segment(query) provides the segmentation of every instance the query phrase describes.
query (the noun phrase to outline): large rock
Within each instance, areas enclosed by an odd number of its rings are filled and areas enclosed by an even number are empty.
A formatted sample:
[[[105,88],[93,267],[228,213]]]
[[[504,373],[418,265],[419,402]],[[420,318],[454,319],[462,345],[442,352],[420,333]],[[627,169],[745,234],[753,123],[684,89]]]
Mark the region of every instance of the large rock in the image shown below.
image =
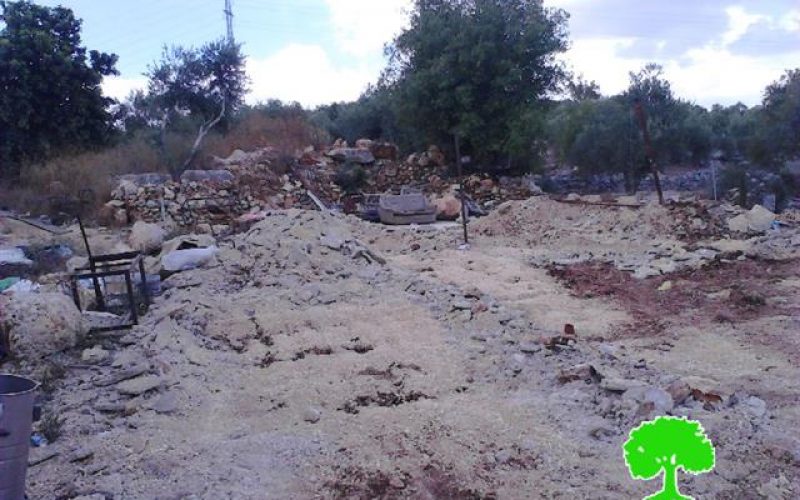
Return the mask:
[[[131,247],[136,250],[146,253],[150,253],[159,250],[163,245],[165,237],[165,231],[159,225],[137,221],[132,228],[128,241]]]
[[[361,164],[371,164],[375,162],[375,158],[371,151],[369,150],[354,148],[347,148],[343,147],[333,149],[326,153],[327,156],[337,161],[341,162]]]
[[[775,214],[767,209],[760,205],[756,205],[749,211],[732,218],[728,222],[729,229],[734,232],[745,233],[763,233],[770,229],[775,219]]]
[[[74,347],[80,338],[86,331],[86,326],[81,314],[68,296],[57,293],[14,293],[7,296],[0,296],[0,320],[8,323],[10,348],[13,354],[23,359],[34,360]]]
[[[445,195],[433,201],[437,212],[437,219],[444,220],[455,220],[461,215],[461,203],[459,199],[452,195]]]

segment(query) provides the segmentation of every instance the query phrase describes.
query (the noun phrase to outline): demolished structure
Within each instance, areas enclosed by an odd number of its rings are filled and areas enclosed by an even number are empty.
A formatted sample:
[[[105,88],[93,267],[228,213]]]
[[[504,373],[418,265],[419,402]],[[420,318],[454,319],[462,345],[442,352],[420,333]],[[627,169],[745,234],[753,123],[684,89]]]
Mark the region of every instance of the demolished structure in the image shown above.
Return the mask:
[[[80,314],[68,290],[70,272],[86,265],[78,229],[70,225],[58,236],[8,218],[0,218],[0,279],[15,276],[32,284],[0,293],[6,368],[42,381],[43,420],[35,423],[27,487],[32,498],[224,498],[518,498],[523,491],[549,498],[566,494],[580,498],[643,496],[650,488],[630,479],[620,449],[633,426],[660,414],[701,420],[718,449],[718,472],[686,483],[681,490],[699,497],[794,498],[800,491],[800,442],[794,430],[798,425],[800,330],[800,233],[796,211],[776,215],[760,206],[749,210],[673,192],[665,206],[643,196],[534,196],[535,185],[523,179],[504,183],[469,177],[466,191],[489,215],[470,222],[471,248],[460,247],[461,233],[456,224],[388,226],[330,210],[319,210],[309,191],[328,207],[343,206],[346,195],[336,183],[337,170],[348,163],[370,166],[365,193],[395,192],[414,184],[435,201],[451,192],[435,150],[398,163],[390,146],[363,143],[352,149],[340,143],[325,153],[308,151],[283,174],[270,152],[239,153],[220,163],[220,172],[187,175],[183,181],[123,178],[108,206],[112,220],[138,222],[131,228],[88,228],[88,240],[97,255],[140,251],[152,302],[129,331],[89,332],[98,312]],[[42,248],[69,248],[74,255],[45,269]],[[78,280],[81,303],[93,302],[93,283]]]

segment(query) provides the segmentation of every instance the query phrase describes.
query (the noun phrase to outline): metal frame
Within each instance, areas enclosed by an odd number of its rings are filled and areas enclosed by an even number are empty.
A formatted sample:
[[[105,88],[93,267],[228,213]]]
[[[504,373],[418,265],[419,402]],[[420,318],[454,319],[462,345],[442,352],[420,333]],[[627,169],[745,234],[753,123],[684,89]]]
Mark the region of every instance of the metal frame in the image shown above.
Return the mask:
[[[115,276],[123,276],[125,280],[126,292],[128,299],[129,315],[121,324],[112,326],[91,328],[90,332],[95,333],[129,329],[138,324],[138,305],[133,286],[133,275],[135,267],[139,275],[139,292],[145,306],[150,306],[150,298],[148,292],[143,256],[137,252],[125,252],[125,253],[91,256],[89,260],[89,266],[77,269],[70,277],[70,286],[74,301],[78,309],[81,310],[80,295],[78,291],[78,280],[91,279],[94,285],[94,289],[97,302],[100,311],[106,311],[106,302],[99,284],[102,279]]]

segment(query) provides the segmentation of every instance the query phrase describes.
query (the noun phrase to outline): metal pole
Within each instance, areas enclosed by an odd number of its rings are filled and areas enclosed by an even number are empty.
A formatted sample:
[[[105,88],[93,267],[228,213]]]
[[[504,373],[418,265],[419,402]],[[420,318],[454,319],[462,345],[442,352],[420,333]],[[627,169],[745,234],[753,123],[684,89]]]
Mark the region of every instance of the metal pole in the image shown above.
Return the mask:
[[[469,244],[467,225],[467,213],[464,180],[463,181],[462,160],[460,149],[460,138],[458,133],[456,132],[454,136],[455,144],[455,149],[457,169],[457,174],[459,178],[460,186],[459,188],[461,201],[461,211],[464,242],[465,245]]]
[[[718,200],[716,173],[717,160],[712,160],[712,173],[713,191],[713,195],[714,201],[718,201]]]
[[[83,222],[79,214],[77,217],[81,233],[84,241],[89,263],[89,267],[92,274],[95,274],[97,271]],[[98,278],[95,276],[93,279],[93,284],[98,310],[103,311],[106,309],[104,299]]]

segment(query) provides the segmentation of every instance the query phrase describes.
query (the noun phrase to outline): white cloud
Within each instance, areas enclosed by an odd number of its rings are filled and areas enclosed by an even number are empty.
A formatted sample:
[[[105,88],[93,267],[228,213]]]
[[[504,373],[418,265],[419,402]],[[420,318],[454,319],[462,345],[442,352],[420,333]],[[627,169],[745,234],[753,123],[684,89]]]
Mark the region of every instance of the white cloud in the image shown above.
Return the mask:
[[[769,20],[768,16],[747,13],[745,9],[739,6],[732,6],[725,9],[729,22],[728,30],[722,35],[722,45],[727,46],[735,42],[745,35],[751,26],[765,20]]]
[[[636,40],[631,38],[595,38],[591,39],[578,39],[574,40],[570,49],[564,56],[565,61],[577,74],[581,74],[588,80],[594,80],[605,94],[615,94],[628,86],[628,73],[640,69],[647,61],[640,59],[619,57],[616,53],[631,46]]]
[[[791,10],[782,17],[779,22],[780,26],[787,31],[792,32],[800,32],[800,8],[795,10]]]
[[[657,61],[664,66],[666,76],[670,81],[677,96],[708,106],[715,103],[732,104],[740,101],[750,105],[758,104],[766,86],[780,77],[787,68],[794,67],[800,58],[800,44],[795,52],[783,54],[742,55],[731,52],[730,46],[745,35],[755,24],[764,22],[776,26],[776,18],[752,14],[739,7],[726,8],[729,21],[728,29],[715,41],[704,46],[689,50],[682,57]],[[640,70],[649,60],[619,55],[639,40],[635,38],[608,37],[604,38],[576,38],[564,59],[574,72],[598,83],[603,93],[607,95],[616,94],[628,87],[628,72]],[[800,11],[794,10],[781,17],[780,26],[788,30],[800,30]],[[570,0],[559,0],[562,4]]]
[[[132,91],[147,88],[147,79],[143,77],[128,78],[117,76],[111,76],[109,77],[105,77],[101,85],[105,96],[114,98],[123,101],[127,98]]]
[[[323,48],[317,45],[302,45],[294,44],[285,47],[275,54],[264,59],[249,58],[247,62],[247,71],[251,81],[251,91],[246,100],[251,103],[276,98],[286,101],[296,101],[307,107],[337,101],[355,100],[369,83],[377,79],[380,69],[374,69],[364,65],[358,66],[337,67]]]
[[[751,106],[760,102],[764,88],[773,81],[777,80],[792,60],[800,59],[800,51],[780,56],[747,56],[730,53],[726,48],[708,47],[690,50],[687,54],[688,64],[679,64],[675,61],[670,61],[665,68],[666,75],[671,81],[677,95],[709,106],[714,103],[733,104],[740,101]]]
[[[341,49],[353,56],[367,56],[375,53],[379,54],[385,44],[391,41],[408,23],[408,17],[407,13],[412,4],[412,0],[325,0],[331,12],[331,19],[337,41]]]

